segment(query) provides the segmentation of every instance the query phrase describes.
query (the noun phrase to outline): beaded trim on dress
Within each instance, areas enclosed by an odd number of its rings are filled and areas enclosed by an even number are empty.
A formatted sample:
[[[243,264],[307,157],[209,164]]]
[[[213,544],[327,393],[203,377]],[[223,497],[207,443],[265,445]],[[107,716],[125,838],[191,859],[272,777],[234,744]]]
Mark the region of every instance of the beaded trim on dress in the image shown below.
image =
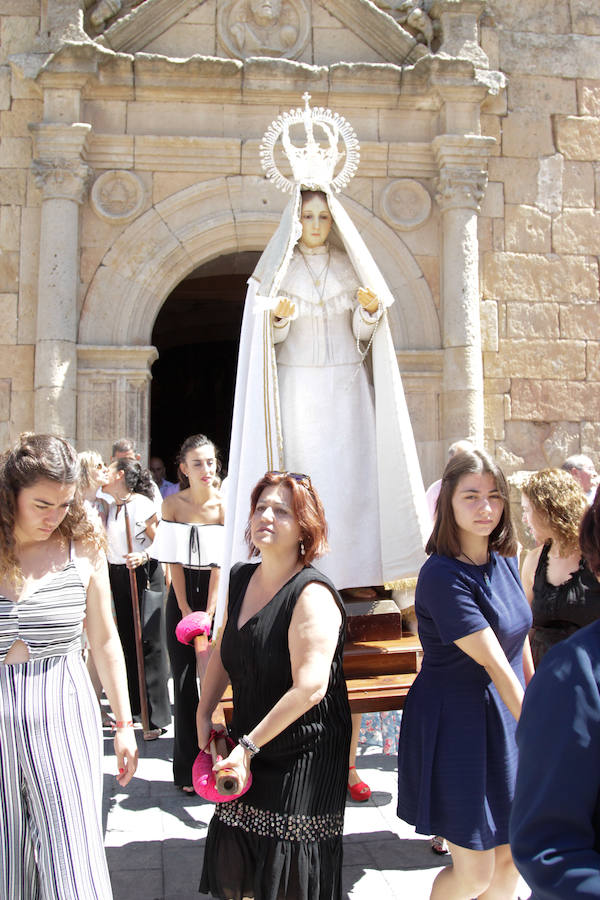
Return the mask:
[[[315,815],[289,815],[261,809],[247,804],[242,800],[235,800],[231,802],[217,805],[213,815],[228,826],[238,827],[245,831],[259,836],[291,841],[318,841],[326,838],[343,836],[344,813],[335,813]]]
[[[293,318],[318,316],[325,317],[355,310],[357,302],[356,294],[359,285],[354,271],[345,253],[332,246],[325,244],[316,248],[296,247],[287,271],[279,289],[281,294],[294,302],[296,310]],[[322,273],[327,277],[321,291],[311,275],[316,276]],[[324,259],[329,254],[329,264],[324,266]]]

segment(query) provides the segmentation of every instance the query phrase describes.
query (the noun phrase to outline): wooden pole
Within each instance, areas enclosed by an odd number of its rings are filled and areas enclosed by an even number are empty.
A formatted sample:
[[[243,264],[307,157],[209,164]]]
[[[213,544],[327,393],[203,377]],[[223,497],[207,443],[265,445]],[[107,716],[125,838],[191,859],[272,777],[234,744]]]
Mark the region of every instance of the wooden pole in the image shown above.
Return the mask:
[[[136,650],[141,719],[144,732],[150,731],[149,721],[146,686],[143,649],[141,620],[136,573],[134,569],[129,569],[132,608]],[[126,504],[123,504],[127,540],[128,554],[133,552],[131,529]]]

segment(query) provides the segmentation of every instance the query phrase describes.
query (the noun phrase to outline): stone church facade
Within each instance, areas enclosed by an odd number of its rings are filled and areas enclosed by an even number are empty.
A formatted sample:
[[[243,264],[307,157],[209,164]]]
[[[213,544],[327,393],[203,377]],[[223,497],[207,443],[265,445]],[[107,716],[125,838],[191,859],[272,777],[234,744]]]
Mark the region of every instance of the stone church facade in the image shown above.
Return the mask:
[[[356,129],[362,152],[358,173],[341,198],[396,296],[390,322],[426,484],[438,476],[450,441],[469,435],[484,442],[509,471],[555,464],[578,450],[600,459],[600,320],[598,262],[600,254],[600,12],[583,0],[279,0],[0,0],[0,443],[3,447],[22,430],[53,430],[108,456],[113,438],[131,435],[143,450],[166,455],[191,431],[206,430],[226,441],[244,284],[277,223],[286,198],[262,176],[259,139],[277,114],[302,104],[302,95],[345,116]]]

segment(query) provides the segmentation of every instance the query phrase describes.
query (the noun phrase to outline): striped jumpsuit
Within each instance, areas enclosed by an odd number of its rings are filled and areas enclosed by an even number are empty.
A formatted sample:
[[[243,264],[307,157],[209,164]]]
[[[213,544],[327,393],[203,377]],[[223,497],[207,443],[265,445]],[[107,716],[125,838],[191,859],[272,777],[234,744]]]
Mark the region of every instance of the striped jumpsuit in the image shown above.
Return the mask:
[[[111,900],[112,894],[103,843],[101,815],[102,789],[102,747],[99,709],[81,654],[82,625],[86,609],[86,593],[75,563],[71,557],[63,569],[47,574],[32,593],[17,604],[0,595],[0,780],[0,899],[5,900]],[[15,640],[21,640],[29,647],[29,661],[5,665],[3,661]]]

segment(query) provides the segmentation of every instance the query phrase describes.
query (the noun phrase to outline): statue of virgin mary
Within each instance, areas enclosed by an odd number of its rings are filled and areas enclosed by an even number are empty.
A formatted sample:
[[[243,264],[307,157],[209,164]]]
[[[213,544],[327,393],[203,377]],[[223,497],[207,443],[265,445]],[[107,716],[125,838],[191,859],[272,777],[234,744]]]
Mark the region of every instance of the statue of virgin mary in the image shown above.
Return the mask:
[[[368,249],[334,192],[350,180],[358,162],[358,144],[349,123],[329,110],[311,109],[305,94],[305,106],[278,117],[264,137],[261,153],[268,176],[292,194],[278,227],[249,280],[241,334],[231,440],[225,524],[225,566],[248,557],[244,539],[251,490],[266,470],[288,471],[309,475],[322,500],[328,524],[330,552],[316,563],[339,589],[388,584],[416,574],[425,557],[423,548],[431,527],[417,454],[386,311],[395,300]],[[274,162],[273,147],[279,135],[292,166],[293,182],[281,175]],[[291,126],[303,123],[308,139],[300,149],[292,144]],[[346,145],[345,164],[336,177],[340,138]],[[315,124],[326,132],[325,148],[314,140]],[[223,597],[217,621],[222,619]]]

